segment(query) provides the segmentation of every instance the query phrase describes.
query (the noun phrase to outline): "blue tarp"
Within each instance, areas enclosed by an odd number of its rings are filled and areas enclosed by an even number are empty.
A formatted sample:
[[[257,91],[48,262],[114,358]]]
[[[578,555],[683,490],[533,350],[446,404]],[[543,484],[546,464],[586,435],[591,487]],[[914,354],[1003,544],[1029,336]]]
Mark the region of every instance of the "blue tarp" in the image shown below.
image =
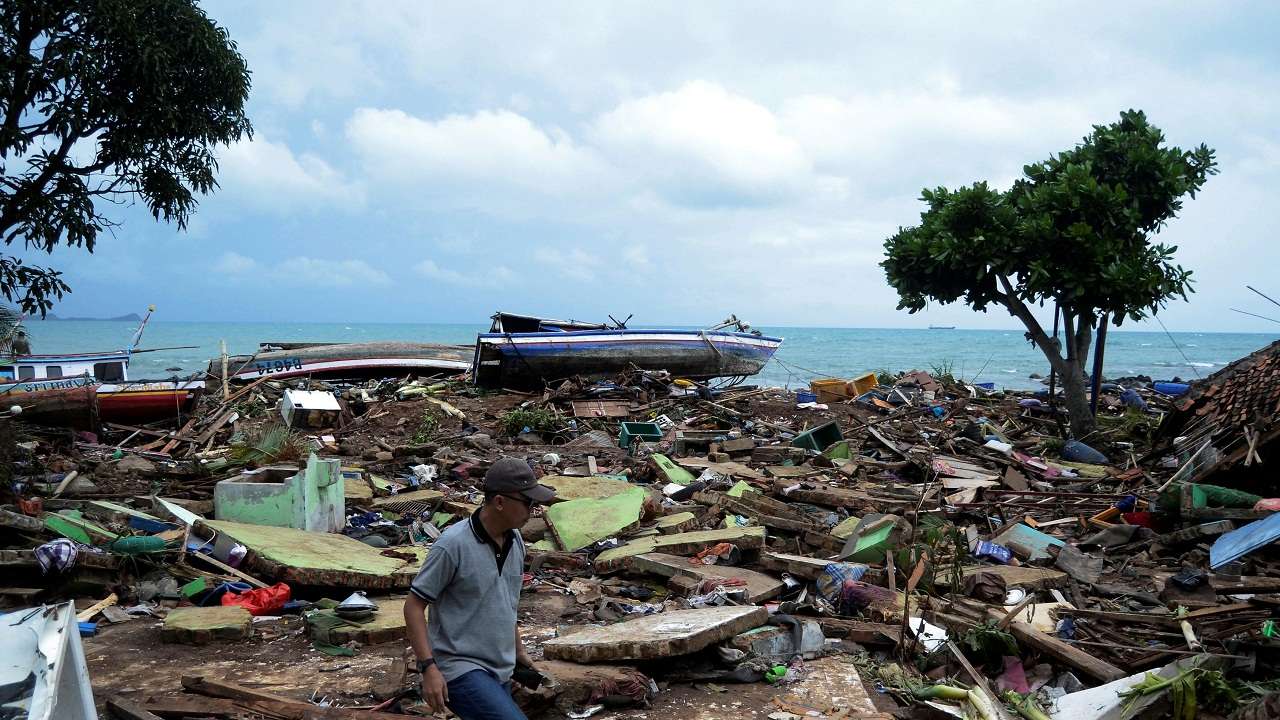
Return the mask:
[[[1215,569],[1275,541],[1280,538],[1280,513],[1276,513],[1222,535],[1213,544],[1210,551],[1210,568]]]

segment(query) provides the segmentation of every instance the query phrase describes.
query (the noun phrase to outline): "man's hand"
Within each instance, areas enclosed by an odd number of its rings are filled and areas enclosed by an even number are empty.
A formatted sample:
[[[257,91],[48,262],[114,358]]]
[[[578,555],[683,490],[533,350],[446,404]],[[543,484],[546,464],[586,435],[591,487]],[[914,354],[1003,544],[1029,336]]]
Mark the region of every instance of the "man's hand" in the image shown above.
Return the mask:
[[[447,684],[442,674],[437,666],[433,665],[422,673],[422,687],[421,692],[424,699],[434,713],[444,712],[447,708],[448,696]]]

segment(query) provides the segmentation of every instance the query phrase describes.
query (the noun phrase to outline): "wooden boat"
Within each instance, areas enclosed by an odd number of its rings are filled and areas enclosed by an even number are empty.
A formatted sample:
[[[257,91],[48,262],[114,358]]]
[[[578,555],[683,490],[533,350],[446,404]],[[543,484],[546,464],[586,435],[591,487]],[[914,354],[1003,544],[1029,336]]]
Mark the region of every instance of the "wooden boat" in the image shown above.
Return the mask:
[[[167,418],[181,419],[192,409],[205,388],[205,382],[193,380],[167,380],[163,381],[130,381],[115,383],[104,383],[97,386],[96,391],[100,418],[104,421],[126,423],[145,423]]]
[[[264,376],[283,378],[306,376],[328,379],[363,379],[379,377],[451,375],[468,371],[471,366],[472,347],[465,345],[455,345],[388,341],[378,342],[325,344],[311,343],[263,343],[259,352],[249,355],[228,356],[228,376],[231,381],[252,381]],[[221,377],[221,358],[210,360],[208,372],[213,377]]]
[[[65,387],[0,393],[0,409],[6,416],[28,423],[53,427],[65,427],[81,430],[97,430],[99,416],[95,384],[82,384]]]
[[[540,318],[499,312],[493,316],[490,332],[478,335],[473,354],[474,382],[485,387],[534,387],[573,376],[610,377],[633,366],[645,370],[667,370],[677,377],[696,379],[749,376],[759,372],[781,344],[783,339],[764,335],[731,317],[727,322],[705,330],[677,329],[627,329],[623,323],[608,325]]]
[[[41,393],[92,387],[97,416],[102,420],[112,422],[147,422],[187,413],[205,387],[203,380],[177,380],[133,381],[128,377],[129,362],[155,307],[150,307],[127,349],[90,353],[36,354],[14,355],[0,360],[0,401],[7,407],[12,404],[11,399],[25,393]],[[56,408],[58,395],[41,395]],[[51,410],[55,418],[61,410]]]

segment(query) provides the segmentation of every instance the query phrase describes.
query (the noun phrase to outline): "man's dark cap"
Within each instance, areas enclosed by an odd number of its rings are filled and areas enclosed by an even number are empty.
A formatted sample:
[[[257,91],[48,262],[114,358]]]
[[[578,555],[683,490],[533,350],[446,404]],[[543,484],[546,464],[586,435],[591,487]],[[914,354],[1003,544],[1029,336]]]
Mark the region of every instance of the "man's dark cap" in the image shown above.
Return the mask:
[[[538,483],[531,468],[524,460],[512,457],[502,457],[493,463],[484,476],[483,489],[487,492],[503,494],[512,494],[517,493],[537,503],[544,504],[555,498],[555,490]]]

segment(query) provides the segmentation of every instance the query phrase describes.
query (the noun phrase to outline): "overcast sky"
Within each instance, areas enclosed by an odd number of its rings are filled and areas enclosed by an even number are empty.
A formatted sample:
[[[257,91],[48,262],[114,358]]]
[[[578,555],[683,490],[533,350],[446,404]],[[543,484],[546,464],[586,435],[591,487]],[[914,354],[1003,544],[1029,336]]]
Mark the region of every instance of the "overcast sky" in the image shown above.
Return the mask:
[[[603,3],[289,2],[203,2],[238,43],[251,68],[253,139],[221,151],[220,191],[207,198],[185,234],[133,209],[93,256],[74,250],[54,254],[75,290],[55,313],[108,316],[160,305],[160,320],[479,321],[496,309],[593,319],[634,313],[640,323],[710,324],[733,312],[756,325],[1017,327],[1003,311],[978,314],[961,305],[937,306],[914,317],[898,311],[878,264],[886,236],[919,220],[921,187],[987,180],[1006,188],[1025,164],[1077,143],[1093,124],[1115,121],[1123,108],[1143,108],[1174,144],[1215,147],[1222,169],[1163,234],[1198,281],[1190,303],[1174,303],[1160,316],[1171,330],[1276,331],[1277,325],[1230,312],[1230,306],[1280,318],[1280,309],[1244,289],[1248,283],[1280,299],[1275,195],[1280,188],[1280,6],[1273,3],[843,3]]]

